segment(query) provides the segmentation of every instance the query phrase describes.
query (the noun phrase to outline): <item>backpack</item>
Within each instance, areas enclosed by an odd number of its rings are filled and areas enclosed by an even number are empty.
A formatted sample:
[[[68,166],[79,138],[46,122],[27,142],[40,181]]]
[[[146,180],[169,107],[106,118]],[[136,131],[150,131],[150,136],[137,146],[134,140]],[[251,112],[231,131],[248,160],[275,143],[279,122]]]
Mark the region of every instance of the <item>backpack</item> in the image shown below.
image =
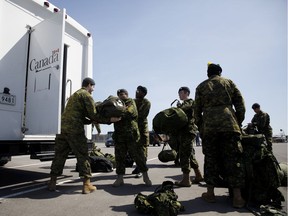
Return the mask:
[[[181,108],[172,107],[162,111],[155,115],[155,116],[152,121],[154,131],[159,134],[172,134],[178,131],[182,128],[188,123],[188,119],[185,113]]]
[[[242,191],[243,197],[247,200],[252,202],[260,206],[261,205],[273,204],[274,206],[281,207],[281,201],[284,201],[284,198],[281,192],[277,189],[281,184],[281,177],[279,174],[280,167],[278,162],[272,152],[267,149],[267,144],[265,138],[263,134],[257,134],[253,135],[242,135],[242,142],[244,157],[244,161],[246,172],[246,186]]]
[[[173,182],[169,181],[164,181],[160,187],[156,188],[155,192],[149,195],[143,195],[142,193],[138,193],[134,200],[134,205],[137,210],[139,213],[148,214],[156,216],[177,216],[180,211],[184,211],[184,207],[178,200],[177,202],[178,196],[174,191],[173,188]]]
[[[102,102],[99,102],[95,103],[95,106],[98,113],[103,116],[108,118],[115,117],[121,117],[126,108],[124,103],[117,97],[110,95],[112,96],[110,96]]]
[[[108,159],[104,157],[100,156],[89,156],[90,162],[91,170],[93,173],[98,172],[112,172],[113,170],[113,166],[112,162]]]
[[[116,166],[115,156],[113,154],[107,153],[104,154],[103,151],[102,153],[100,148],[97,148],[96,144],[95,147],[94,145],[90,153],[89,152],[89,156],[93,156],[104,157],[108,159],[113,165],[113,168],[117,167]]]

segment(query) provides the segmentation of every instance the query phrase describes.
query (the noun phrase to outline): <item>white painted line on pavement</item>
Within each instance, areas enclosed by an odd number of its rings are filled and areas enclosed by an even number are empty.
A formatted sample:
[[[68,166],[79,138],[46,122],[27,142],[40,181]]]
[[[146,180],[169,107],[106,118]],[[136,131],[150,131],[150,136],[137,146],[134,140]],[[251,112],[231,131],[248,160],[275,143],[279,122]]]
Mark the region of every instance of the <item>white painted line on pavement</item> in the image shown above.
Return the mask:
[[[15,193],[0,197],[0,201],[3,201],[5,199],[18,196],[32,192],[44,189],[48,188],[47,187],[47,185],[45,185],[43,186],[30,189]],[[75,179],[71,179],[69,180],[61,181],[56,184],[58,185],[62,185],[62,184],[71,182],[75,181]],[[93,177],[99,175],[104,173],[92,173],[92,175]],[[1,187],[0,189],[3,189],[11,187],[12,186],[3,186],[5,187]],[[147,160],[147,161],[151,161],[159,158],[157,157]],[[38,164],[49,163],[47,162],[40,162],[42,163],[38,163]],[[22,166],[16,166],[18,167],[17,168],[22,167],[26,166],[24,165]],[[21,183],[17,185],[20,185],[25,184],[25,183]],[[17,167],[10,167],[11,168],[16,168]],[[34,184],[35,185],[31,185],[31,187],[36,185]],[[30,182],[26,182],[26,185],[28,183]],[[38,165],[36,164],[31,164],[34,165]],[[29,166],[28,164],[27,166]],[[114,168],[113,170],[115,170]],[[15,186],[14,184],[13,186]]]

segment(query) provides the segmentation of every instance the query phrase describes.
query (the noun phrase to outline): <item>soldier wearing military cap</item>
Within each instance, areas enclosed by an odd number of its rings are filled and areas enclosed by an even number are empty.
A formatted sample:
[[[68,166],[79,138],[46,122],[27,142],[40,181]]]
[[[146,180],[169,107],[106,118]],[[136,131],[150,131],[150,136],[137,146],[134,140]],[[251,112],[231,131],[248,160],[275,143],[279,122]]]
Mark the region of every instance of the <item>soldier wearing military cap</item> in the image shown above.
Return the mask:
[[[82,83],[82,88],[75,92],[69,99],[61,117],[61,134],[56,134],[55,145],[55,156],[52,163],[50,172],[51,178],[48,184],[48,190],[55,191],[56,187],[57,176],[61,176],[68,154],[72,151],[75,155],[77,159],[77,169],[78,169],[80,178],[83,178],[83,186],[82,193],[85,194],[95,191],[97,188],[90,183],[91,173],[91,169],[89,161],[88,152],[87,139],[85,135],[84,125],[94,123],[96,124],[101,123],[108,124],[119,121],[122,118],[116,117],[106,118],[101,116],[96,112],[95,103],[91,95],[94,90],[95,82],[92,78],[85,78]]]

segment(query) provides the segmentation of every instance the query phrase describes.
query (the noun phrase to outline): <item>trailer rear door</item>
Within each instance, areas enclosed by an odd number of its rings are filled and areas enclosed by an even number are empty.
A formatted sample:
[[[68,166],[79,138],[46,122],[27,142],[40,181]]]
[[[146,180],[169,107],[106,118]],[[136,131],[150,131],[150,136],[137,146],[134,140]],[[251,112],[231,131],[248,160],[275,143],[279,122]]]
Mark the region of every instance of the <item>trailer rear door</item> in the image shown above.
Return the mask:
[[[30,43],[30,48],[28,66],[26,106],[25,125],[28,130],[25,134],[30,135],[48,135],[55,134],[60,132],[61,112],[61,104],[63,68],[64,37],[65,21],[65,8],[64,10],[53,14],[51,18],[46,19],[32,28]]]

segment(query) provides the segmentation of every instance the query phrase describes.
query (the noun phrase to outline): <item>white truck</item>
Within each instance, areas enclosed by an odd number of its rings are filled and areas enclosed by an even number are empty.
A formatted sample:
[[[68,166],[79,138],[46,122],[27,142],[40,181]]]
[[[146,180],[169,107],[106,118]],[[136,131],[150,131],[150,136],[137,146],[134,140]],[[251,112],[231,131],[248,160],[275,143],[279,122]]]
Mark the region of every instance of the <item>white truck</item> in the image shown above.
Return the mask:
[[[47,1],[39,0],[0,0],[0,22],[1,26],[0,35],[0,123],[0,165],[2,166],[11,160],[11,156],[29,154],[32,159],[43,159],[53,157],[55,135],[61,131],[61,114],[70,95],[81,87],[82,80],[86,77],[92,77],[92,38],[90,33],[76,21],[67,15],[65,9],[59,9]],[[91,140],[91,127],[87,126],[86,131],[87,138]]]

